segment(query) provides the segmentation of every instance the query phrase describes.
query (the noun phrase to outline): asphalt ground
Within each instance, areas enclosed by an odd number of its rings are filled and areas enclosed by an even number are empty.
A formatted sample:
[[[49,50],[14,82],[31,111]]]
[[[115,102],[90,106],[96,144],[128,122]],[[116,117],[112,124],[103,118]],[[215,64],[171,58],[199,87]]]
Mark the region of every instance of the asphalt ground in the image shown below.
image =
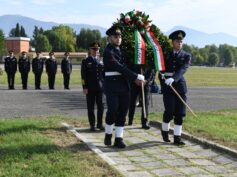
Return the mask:
[[[28,90],[21,90],[20,87],[16,87],[16,90],[8,90],[2,86],[0,86],[0,118],[26,117],[33,116],[65,115],[75,117],[79,117],[87,115],[85,94],[84,96],[80,87],[69,90],[64,90],[60,87],[55,90],[49,90],[45,87],[43,87],[43,90],[34,90],[32,87]],[[188,96],[188,100],[187,102],[192,109],[197,112],[201,111],[205,111],[225,109],[237,109],[237,88],[189,88]],[[149,108],[151,112],[164,112],[163,104],[162,95],[154,94],[153,93]],[[137,108],[136,111],[140,113],[140,108]]]

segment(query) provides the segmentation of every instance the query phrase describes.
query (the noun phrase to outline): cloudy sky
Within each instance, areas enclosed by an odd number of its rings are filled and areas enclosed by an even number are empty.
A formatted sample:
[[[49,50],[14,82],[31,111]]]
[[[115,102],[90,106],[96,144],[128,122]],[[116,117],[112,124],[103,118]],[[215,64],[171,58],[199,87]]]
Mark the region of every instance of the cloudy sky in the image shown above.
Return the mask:
[[[237,36],[237,0],[0,0],[0,15],[13,14],[17,14],[34,18],[38,20],[58,22],[59,23],[85,23],[93,25],[98,25],[107,28],[118,18],[120,13],[124,13],[133,10],[133,9],[143,11],[150,15],[152,22],[165,32],[175,26],[180,25],[208,33],[222,32]]]

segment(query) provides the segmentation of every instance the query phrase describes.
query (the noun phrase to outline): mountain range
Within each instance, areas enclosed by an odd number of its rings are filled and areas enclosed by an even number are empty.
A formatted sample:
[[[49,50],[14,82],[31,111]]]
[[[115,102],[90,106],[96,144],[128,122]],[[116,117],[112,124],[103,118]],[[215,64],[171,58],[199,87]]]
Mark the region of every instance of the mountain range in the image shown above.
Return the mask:
[[[214,44],[218,46],[218,45],[223,44],[227,44],[232,45],[237,47],[237,37],[224,33],[218,33],[210,34],[193,29],[182,26],[175,26],[175,27],[166,32],[164,32],[164,34],[168,35],[173,31],[179,29],[184,30],[186,33],[186,37],[184,40],[185,43],[199,47],[204,47],[205,45]],[[59,23],[42,21],[27,17],[19,15],[2,15],[4,16],[0,16],[0,27],[4,32],[5,36],[8,36],[9,33],[12,28],[15,28],[16,24],[17,23],[18,23],[24,27],[27,35],[31,37],[35,26],[41,27],[45,30],[51,29],[53,26],[57,26],[60,25]],[[104,37],[106,30],[106,28],[100,26],[96,26],[87,24],[64,24],[62,25],[67,25],[74,29],[75,33],[80,33],[81,28],[98,29]]]

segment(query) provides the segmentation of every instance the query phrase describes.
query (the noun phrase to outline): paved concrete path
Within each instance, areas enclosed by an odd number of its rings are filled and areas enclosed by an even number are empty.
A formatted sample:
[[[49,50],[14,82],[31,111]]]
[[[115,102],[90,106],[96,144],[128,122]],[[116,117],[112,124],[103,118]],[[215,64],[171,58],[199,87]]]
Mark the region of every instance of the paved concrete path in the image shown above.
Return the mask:
[[[128,146],[124,149],[120,149],[112,147],[107,147],[103,145],[104,132],[100,131],[93,133],[86,128],[75,128],[70,130],[76,134],[76,136],[82,140],[95,152],[124,175],[130,177],[168,176],[206,176],[214,176],[237,177],[237,159],[229,156],[201,146],[195,143],[186,140],[187,145],[180,147],[175,146],[171,143],[164,143],[161,138],[160,132],[157,128],[153,127],[149,130],[144,130],[135,126],[127,126],[125,130],[124,139]]]

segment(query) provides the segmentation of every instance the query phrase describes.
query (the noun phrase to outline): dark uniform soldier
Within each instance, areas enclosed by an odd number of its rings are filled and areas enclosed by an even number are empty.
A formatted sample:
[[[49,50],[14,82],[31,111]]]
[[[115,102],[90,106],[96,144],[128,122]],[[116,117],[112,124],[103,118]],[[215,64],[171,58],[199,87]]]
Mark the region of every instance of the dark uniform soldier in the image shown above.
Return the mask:
[[[112,143],[111,141],[113,129],[113,125],[115,122],[115,139],[114,146],[120,148],[125,148],[126,146],[123,140],[123,135],[125,120],[127,113],[129,105],[130,91],[130,85],[129,80],[137,83],[135,84],[141,85],[144,80],[144,76],[133,72],[126,67],[124,58],[119,46],[120,46],[122,41],[121,34],[121,30],[118,26],[114,25],[109,29],[105,32],[108,36],[109,43],[106,47],[104,53],[103,59],[104,63],[105,76],[104,87],[106,96],[107,106],[108,107],[106,117],[105,137],[104,142],[105,145],[111,145]]]
[[[170,121],[174,118],[174,145],[184,145],[185,143],[181,140],[182,126],[183,120],[186,115],[186,107],[178,97],[173,91],[170,86],[172,85],[180,95],[186,102],[186,97],[187,89],[186,82],[183,76],[187,70],[191,62],[191,55],[183,50],[182,49],[182,41],[185,36],[185,32],[181,30],[177,30],[170,34],[169,37],[172,41],[173,49],[170,54],[168,58],[165,59],[165,66],[166,70],[164,74],[164,78],[163,93],[163,98],[165,110],[163,115],[162,132],[163,140],[166,142],[170,142],[168,134]]]
[[[54,88],[55,82],[55,78],[57,71],[57,62],[54,56],[54,52],[50,52],[49,55],[50,58],[46,60],[45,64],[46,66],[46,72],[48,75],[48,81],[49,89],[56,89]]]
[[[70,79],[70,75],[72,71],[72,64],[69,57],[69,52],[65,52],[64,56],[65,56],[61,63],[61,72],[63,73],[64,83],[64,89],[70,89],[69,86]]]
[[[41,86],[41,78],[43,70],[44,65],[44,61],[42,57],[41,59],[40,53],[41,55],[41,52],[36,52],[36,56],[32,61],[32,70],[35,76],[35,88],[36,90],[40,90],[41,89],[40,84]]]
[[[90,44],[89,49],[89,57],[87,58],[82,61],[81,70],[81,74],[83,89],[83,91],[86,96],[87,103],[88,117],[90,125],[90,129],[91,131],[95,131],[95,121],[94,106],[96,102],[97,108],[97,125],[96,127],[101,130],[105,130],[102,124],[103,113],[104,109],[103,100],[103,66],[102,62],[100,62],[98,56],[97,58],[97,54],[99,51],[100,45],[95,42]]]
[[[5,58],[5,70],[7,74],[8,80],[8,88],[11,89],[15,89],[14,86],[15,72],[16,74],[17,68],[17,60],[14,55],[13,51],[9,51],[9,56]]]
[[[134,117],[135,110],[137,98],[140,97],[141,99],[141,108],[142,106],[141,120],[142,128],[144,129],[148,129],[151,127],[147,125],[148,121],[148,111],[150,96],[150,88],[151,84],[154,80],[154,71],[151,69],[147,69],[145,68],[143,73],[145,77],[146,83],[144,86],[144,97],[145,101],[144,103],[145,105],[146,119],[144,115],[142,95],[142,88],[134,83],[132,81],[131,85],[131,89],[130,94],[131,94],[130,101],[128,117],[129,118],[128,123],[128,125],[132,125]],[[136,73],[140,73],[141,71],[141,66],[137,65],[131,65],[133,66],[129,68]]]
[[[22,89],[26,90],[27,89],[28,75],[30,71],[30,61],[25,51],[24,52],[23,50],[22,55],[19,59],[18,63],[19,71],[21,74],[22,85]]]

